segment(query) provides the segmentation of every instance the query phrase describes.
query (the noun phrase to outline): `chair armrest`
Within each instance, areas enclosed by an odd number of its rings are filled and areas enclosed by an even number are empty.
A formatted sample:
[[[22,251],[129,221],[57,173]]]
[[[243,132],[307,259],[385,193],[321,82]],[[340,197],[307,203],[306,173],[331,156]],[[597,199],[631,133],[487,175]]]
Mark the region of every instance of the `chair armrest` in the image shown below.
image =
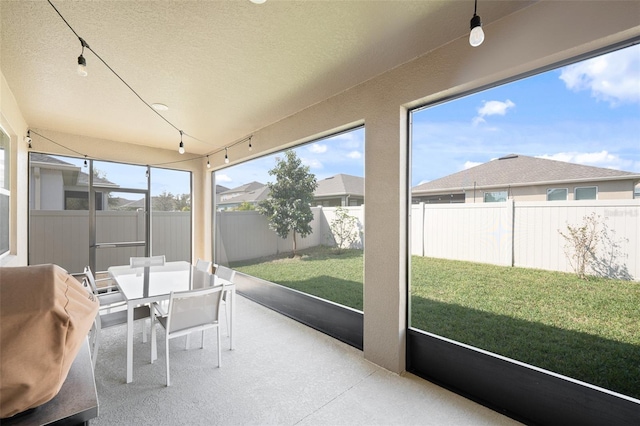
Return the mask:
[[[158,316],[164,317],[168,316],[168,313],[165,306],[162,305],[162,302],[155,302],[154,301],[153,306],[155,310],[158,314]]]
[[[118,287],[114,284],[110,284],[112,285],[100,286],[98,288],[98,292],[101,293],[116,291],[119,291]],[[111,281],[111,278],[100,278],[102,279],[96,279],[95,281],[97,286],[97,283],[107,281]]]

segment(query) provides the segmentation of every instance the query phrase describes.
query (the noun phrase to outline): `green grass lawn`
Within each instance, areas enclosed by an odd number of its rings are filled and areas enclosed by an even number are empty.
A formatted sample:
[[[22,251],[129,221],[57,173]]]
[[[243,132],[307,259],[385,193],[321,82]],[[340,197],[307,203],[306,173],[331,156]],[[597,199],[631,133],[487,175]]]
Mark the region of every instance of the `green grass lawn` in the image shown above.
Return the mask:
[[[640,399],[640,282],[595,278],[585,281],[572,274],[522,268],[516,268],[431,258],[412,257],[411,326],[631,396]],[[231,265],[239,271],[324,298],[362,311],[363,251],[350,250],[338,255],[329,248],[322,247],[304,251],[298,259],[273,258]]]
[[[239,271],[275,283],[308,293],[359,310],[363,310],[363,258],[361,250],[345,250],[340,254],[325,246],[320,246],[312,249],[300,251],[300,256],[295,258],[289,258],[287,254],[263,259],[234,263],[230,266]]]

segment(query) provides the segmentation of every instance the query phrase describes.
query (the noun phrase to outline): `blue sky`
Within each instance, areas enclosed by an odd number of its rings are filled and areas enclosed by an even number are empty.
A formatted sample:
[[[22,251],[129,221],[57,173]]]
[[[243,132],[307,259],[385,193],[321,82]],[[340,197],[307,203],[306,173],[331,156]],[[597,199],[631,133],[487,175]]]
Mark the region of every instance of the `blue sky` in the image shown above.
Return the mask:
[[[303,164],[309,166],[311,172],[315,174],[317,181],[340,173],[344,173],[359,176],[364,176],[364,128],[359,128],[351,131],[300,146],[293,149],[301,160]],[[231,188],[254,181],[265,183],[274,179],[267,172],[274,167],[278,158],[283,156],[277,153],[238,165],[226,168],[216,173],[216,184]],[[229,158],[234,154],[229,150]]]
[[[634,46],[598,57],[414,112],[412,159],[412,186],[456,172],[511,153],[534,156],[640,173],[640,46]],[[364,129],[358,130],[295,148],[298,155],[319,180],[338,173],[364,176]],[[276,154],[217,171],[217,183],[231,188],[253,181],[266,182],[271,179],[267,172],[275,163]]]
[[[634,46],[598,57],[414,112],[412,159],[412,186],[448,175],[511,153],[534,156],[640,173],[640,46]],[[364,176],[364,159],[365,133],[363,127],[351,131],[300,146],[293,149],[319,180],[340,173]],[[253,181],[265,183],[272,179],[268,172],[276,163],[278,153],[216,171],[216,183],[231,188]],[[153,195],[166,191],[176,194],[188,192],[188,180],[184,173],[155,170]],[[97,167],[104,171],[109,179],[124,186],[144,184],[145,176],[139,173],[125,173],[106,162]],[[118,182],[118,176],[135,177],[135,182]],[[233,159],[234,151],[242,147],[229,148],[229,156]]]
[[[430,108],[415,113],[412,179],[414,185],[453,173],[510,153],[514,153],[640,173],[640,46],[629,48],[541,74]]]

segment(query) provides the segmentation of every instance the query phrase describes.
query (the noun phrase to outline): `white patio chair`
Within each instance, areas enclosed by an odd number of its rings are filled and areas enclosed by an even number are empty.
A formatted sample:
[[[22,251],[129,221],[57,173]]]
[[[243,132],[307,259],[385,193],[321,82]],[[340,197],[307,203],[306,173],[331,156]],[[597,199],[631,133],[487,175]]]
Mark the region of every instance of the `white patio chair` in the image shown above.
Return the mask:
[[[166,329],[165,338],[166,372],[167,386],[170,386],[170,367],[169,340],[177,337],[184,336],[196,331],[201,331],[201,348],[204,348],[204,331],[215,327],[217,335],[218,366],[221,367],[221,345],[219,327],[219,316],[222,294],[224,290],[222,286],[216,286],[182,292],[172,292],[170,296],[168,311],[165,316],[155,303],[152,318],[152,355],[156,349],[156,335],[155,324],[156,320]],[[156,358],[152,357],[152,362]]]
[[[195,266],[196,270],[203,271],[211,272],[211,270],[212,262],[201,259],[197,259],[196,265]]]
[[[156,255],[158,256],[142,257],[130,257],[130,267],[134,268],[135,267],[140,267],[163,266],[165,263],[165,255]]]
[[[93,294],[98,300],[100,305],[98,314],[96,316],[90,337],[93,367],[95,368],[100,341],[101,329],[127,323],[127,318],[126,301],[123,296],[119,291],[113,291],[101,292],[106,289],[111,290],[117,286],[106,286],[98,287],[96,282],[105,281],[109,278],[96,280],[89,266],[85,266],[83,274],[83,282],[89,292]],[[134,308],[134,320],[147,318],[151,315],[149,306],[138,306]],[[143,342],[147,341],[146,332],[146,328],[143,327]],[[112,309],[116,309],[115,313]]]
[[[214,274],[218,279],[222,280],[215,283],[212,285],[228,284],[232,284],[234,283],[236,271],[232,269],[218,264],[214,264],[214,268],[215,270]],[[225,317],[226,321],[227,335],[229,335],[229,322],[230,322],[228,309],[227,306],[227,296],[228,290],[223,293],[222,305],[223,304],[225,308]]]

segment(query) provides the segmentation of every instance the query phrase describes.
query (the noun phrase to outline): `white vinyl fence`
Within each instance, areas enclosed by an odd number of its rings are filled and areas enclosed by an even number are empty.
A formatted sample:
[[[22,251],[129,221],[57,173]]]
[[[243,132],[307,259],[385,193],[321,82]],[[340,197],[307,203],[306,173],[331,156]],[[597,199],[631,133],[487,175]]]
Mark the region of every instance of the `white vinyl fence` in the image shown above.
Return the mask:
[[[216,213],[215,254],[217,261],[226,264],[230,262],[254,259],[278,254],[291,252],[293,248],[293,240],[290,234],[287,239],[280,238],[273,230],[269,229],[268,220],[256,211],[223,211]],[[333,245],[330,225],[335,216],[336,207],[313,207],[312,211],[314,215],[314,219],[311,224],[313,230],[312,234],[304,238],[297,237],[297,249],[299,250],[320,245]],[[351,216],[355,216],[358,220],[358,228],[362,231],[364,222],[364,206],[346,208]],[[360,239],[353,248],[363,248],[363,234],[360,232]]]
[[[612,277],[640,280],[640,200],[626,200],[546,202],[515,202],[510,200],[502,203],[452,204],[420,204],[411,206],[411,254],[421,256],[569,272],[573,272],[565,254],[566,242],[559,231],[567,233],[567,226],[581,226],[585,216],[595,213],[607,230],[601,226],[599,235],[603,240],[599,247],[599,256],[608,259]],[[221,262],[231,262],[259,258],[292,251],[292,239],[283,240],[270,230],[266,218],[253,211],[229,212],[217,212],[216,235],[216,258]],[[305,238],[298,238],[298,250],[322,244],[332,245],[330,223],[335,217],[336,208],[316,207],[314,211],[313,234]],[[359,229],[364,230],[364,206],[346,208],[350,215],[357,217]],[[356,247],[360,248],[364,245],[361,239]]]
[[[640,280],[640,200],[625,200],[546,202],[514,202],[510,200],[504,203],[455,204],[430,205],[426,204],[413,205],[411,211],[411,255],[470,261],[501,265],[525,267],[568,272],[573,272],[564,251],[566,241],[559,232],[567,233],[567,224],[574,227],[582,225],[584,217],[595,213],[606,226],[606,234],[601,226],[599,236],[603,238],[599,255],[608,259],[613,276]]]
[[[29,233],[29,264],[54,263],[71,272],[81,272],[85,266],[89,264],[89,215],[87,211],[54,211],[32,210],[30,214]],[[152,212],[151,233],[151,254],[165,254],[167,260],[191,260],[191,212]],[[144,212],[99,211],[98,215],[97,238],[101,243],[144,240]],[[141,248],[109,248],[98,250],[97,271],[106,270],[109,266],[128,264],[130,256],[139,256],[144,255]]]
[[[567,225],[576,226],[581,225],[584,217],[594,213],[607,225],[606,237],[618,247],[613,251],[611,245],[601,247],[601,255],[614,254],[610,259],[612,270],[625,272],[628,278],[640,281],[640,200],[608,200],[604,201],[519,202],[464,204],[420,204],[411,206],[411,254],[415,255],[514,266],[573,272],[564,253],[565,240],[558,231],[566,232]],[[89,225],[87,211],[31,211],[29,258],[30,264],[55,263],[73,272],[81,271],[88,262]],[[292,235],[285,240],[269,229],[267,219],[254,211],[226,211],[216,213],[215,244],[216,260],[223,263],[253,259],[293,251]],[[191,216],[189,212],[154,212],[152,223],[152,254],[166,254],[168,260],[189,260],[191,251]],[[139,233],[143,222],[136,212],[100,212],[102,226],[98,231],[104,236],[102,241],[124,241]],[[305,238],[297,238],[298,250],[323,244],[332,245],[330,223],[335,217],[336,208],[314,207],[313,233]],[[105,250],[99,263],[109,265],[128,263],[129,252],[119,249],[110,255]],[[357,219],[359,230],[364,231],[364,206],[344,208]],[[355,248],[363,248],[362,232]]]

